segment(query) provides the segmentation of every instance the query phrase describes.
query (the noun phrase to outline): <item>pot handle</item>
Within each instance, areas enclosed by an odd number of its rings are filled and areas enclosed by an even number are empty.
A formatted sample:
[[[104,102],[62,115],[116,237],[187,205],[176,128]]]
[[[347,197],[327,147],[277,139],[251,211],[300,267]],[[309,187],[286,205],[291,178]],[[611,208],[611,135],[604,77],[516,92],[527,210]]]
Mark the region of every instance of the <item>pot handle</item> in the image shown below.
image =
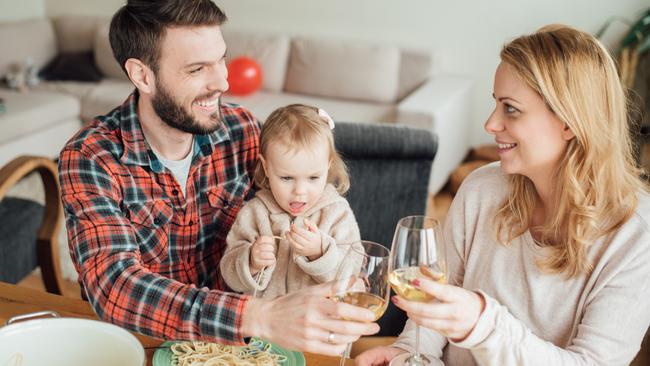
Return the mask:
[[[48,316],[55,318],[59,318],[60,316],[57,312],[53,311],[39,311],[41,312],[37,312],[21,315],[15,316],[6,321],[5,325],[9,325],[16,322],[28,320],[30,319]]]

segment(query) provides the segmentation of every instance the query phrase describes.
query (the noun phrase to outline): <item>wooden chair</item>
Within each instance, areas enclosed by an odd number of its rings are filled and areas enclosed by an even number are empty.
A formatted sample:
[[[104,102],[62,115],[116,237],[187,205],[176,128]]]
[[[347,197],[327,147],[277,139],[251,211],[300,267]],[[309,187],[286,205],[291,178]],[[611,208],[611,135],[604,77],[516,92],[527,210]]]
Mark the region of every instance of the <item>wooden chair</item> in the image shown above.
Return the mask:
[[[0,251],[4,253],[0,259],[0,266],[10,269],[10,273],[4,272],[0,274],[0,281],[16,283],[18,279],[10,277],[23,276],[30,273],[36,266],[40,267],[44,284],[47,291],[56,294],[62,294],[63,279],[59,262],[57,236],[63,215],[60,200],[60,194],[57,175],[57,165],[51,160],[43,157],[21,156],[11,161],[0,169],[0,225],[6,225],[3,229],[8,235],[0,235]],[[38,172],[43,183],[45,191],[45,208],[32,201],[5,196],[9,189],[26,176],[33,172]],[[11,251],[21,250],[21,259],[14,258]],[[25,226],[34,228],[35,234],[25,233]],[[16,225],[9,227],[10,223],[14,221]]]

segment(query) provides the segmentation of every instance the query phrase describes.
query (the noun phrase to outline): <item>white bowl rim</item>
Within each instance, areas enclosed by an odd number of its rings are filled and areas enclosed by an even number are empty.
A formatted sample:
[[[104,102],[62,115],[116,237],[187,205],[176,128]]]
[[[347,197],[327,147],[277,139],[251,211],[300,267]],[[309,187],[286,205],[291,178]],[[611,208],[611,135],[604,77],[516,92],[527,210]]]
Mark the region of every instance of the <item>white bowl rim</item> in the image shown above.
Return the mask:
[[[116,325],[109,323],[97,320],[81,318],[60,317],[58,318],[43,318],[21,321],[0,327],[0,338],[7,336],[15,335],[33,331],[44,326],[50,327],[64,328],[70,332],[72,327],[76,327],[77,329],[92,328],[120,337],[125,340],[135,349],[141,359],[146,361],[144,348],[139,340],[132,334],[128,331]]]

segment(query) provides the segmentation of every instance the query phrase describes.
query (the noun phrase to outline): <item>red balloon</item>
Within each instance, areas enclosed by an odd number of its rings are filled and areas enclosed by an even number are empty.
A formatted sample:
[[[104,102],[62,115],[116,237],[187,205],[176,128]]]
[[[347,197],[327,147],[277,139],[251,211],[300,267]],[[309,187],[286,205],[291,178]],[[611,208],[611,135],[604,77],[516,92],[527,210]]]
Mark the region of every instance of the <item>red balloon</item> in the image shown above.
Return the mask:
[[[234,95],[246,95],[254,92],[261,87],[263,75],[260,65],[253,59],[246,57],[238,57],[231,60],[231,62],[227,65],[228,73],[229,92]]]

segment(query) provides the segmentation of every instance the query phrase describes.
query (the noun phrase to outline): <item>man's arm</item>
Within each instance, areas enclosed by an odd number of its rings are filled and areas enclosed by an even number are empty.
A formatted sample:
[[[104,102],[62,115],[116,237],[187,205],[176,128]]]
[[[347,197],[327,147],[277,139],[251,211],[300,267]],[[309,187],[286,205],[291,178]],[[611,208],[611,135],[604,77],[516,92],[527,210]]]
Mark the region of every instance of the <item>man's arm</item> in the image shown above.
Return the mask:
[[[202,288],[182,283],[151,272],[143,265],[138,241],[133,225],[120,208],[121,188],[116,184],[117,178],[97,156],[92,159],[75,150],[64,150],[60,156],[59,173],[71,253],[81,280],[91,304],[100,318],[128,329],[159,338],[214,341],[228,344],[243,343],[243,335],[241,331],[242,311],[248,301],[248,297]]]

